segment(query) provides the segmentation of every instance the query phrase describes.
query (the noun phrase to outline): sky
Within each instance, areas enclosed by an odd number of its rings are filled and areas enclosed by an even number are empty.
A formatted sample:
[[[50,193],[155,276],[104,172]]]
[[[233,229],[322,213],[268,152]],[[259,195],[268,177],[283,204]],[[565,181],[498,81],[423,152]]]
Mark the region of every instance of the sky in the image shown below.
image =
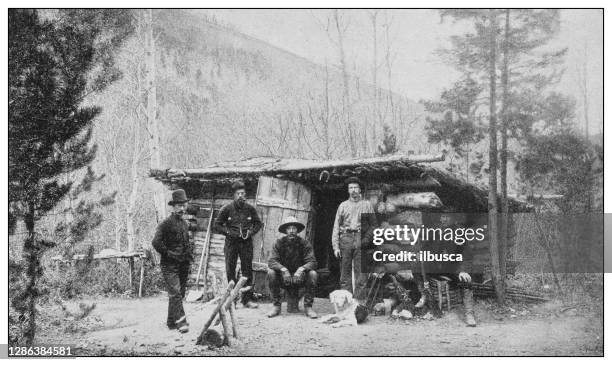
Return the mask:
[[[442,90],[456,81],[459,75],[453,68],[447,65],[435,54],[436,50],[447,46],[450,35],[459,34],[464,30],[463,25],[440,21],[440,16],[436,10],[420,9],[386,10],[391,19],[390,34],[393,62],[392,90],[417,101],[436,98]],[[256,9],[252,10],[199,10],[214,15],[217,19],[232,25],[240,31],[320,64],[339,64],[338,52],[325,31],[323,22],[330,10],[294,10]],[[582,100],[579,84],[579,72],[586,58],[589,98],[589,127],[592,134],[602,130],[603,96],[603,12],[599,10],[561,10],[561,31],[554,41],[554,45],[568,47],[563,78],[557,87],[559,91],[572,95],[577,99],[579,122],[583,125]],[[371,66],[373,50],[372,27],[367,10],[343,10],[350,20],[345,46],[349,63],[357,75],[367,80],[372,80]],[[378,53],[381,65],[385,46],[384,35],[379,31]],[[387,82],[386,73],[381,66],[378,77],[385,87]],[[378,15],[379,22],[384,21],[384,11]]]

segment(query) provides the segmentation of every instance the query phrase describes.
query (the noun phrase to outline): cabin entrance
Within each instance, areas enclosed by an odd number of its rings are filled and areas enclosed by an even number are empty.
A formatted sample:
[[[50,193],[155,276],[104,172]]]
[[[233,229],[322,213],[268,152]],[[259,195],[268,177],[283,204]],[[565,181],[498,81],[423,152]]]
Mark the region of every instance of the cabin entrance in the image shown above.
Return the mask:
[[[327,297],[331,291],[338,288],[340,276],[340,261],[333,255],[332,240],[331,241],[336,212],[341,202],[347,199],[347,193],[345,189],[331,190],[327,190],[317,191],[314,206],[315,213],[313,219],[314,224],[313,247],[318,264],[319,270],[319,282],[317,290],[317,297]]]

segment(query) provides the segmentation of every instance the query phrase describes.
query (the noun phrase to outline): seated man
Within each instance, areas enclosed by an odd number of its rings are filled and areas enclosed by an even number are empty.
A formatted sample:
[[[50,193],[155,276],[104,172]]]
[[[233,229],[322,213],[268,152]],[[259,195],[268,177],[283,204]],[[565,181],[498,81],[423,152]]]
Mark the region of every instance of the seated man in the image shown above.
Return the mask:
[[[294,217],[287,217],[284,223],[279,226],[279,232],[286,234],[275,243],[268,262],[268,281],[273,300],[273,309],[268,313],[268,317],[275,317],[281,313],[281,287],[286,288],[289,297],[297,298],[300,287],[305,287],[304,304],[306,315],[311,318],[317,318],[317,314],[312,309],[317,278],[316,268],[317,264],[311,244],[297,235],[306,227]],[[288,302],[288,312],[298,312],[297,303]]]
[[[427,270],[431,277],[440,280],[448,281],[451,287],[460,289],[462,296],[463,304],[465,312],[465,321],[468,327],[476,327],[476,320],[474,316],[474,303],[472,286],[471,263],[473,257],[470,243],[465,242],[460,244],[450,240],[438,240],[427,242],[426,249],[437,254],[462,254],[463,261],[456,263],[450,263],[430,262],[428,266]],[[450,228],[454,230],[464,226],[458,222],[459,214],[452,214],[452,209],[445,209],[439,215],[439,226],[443,229]]]

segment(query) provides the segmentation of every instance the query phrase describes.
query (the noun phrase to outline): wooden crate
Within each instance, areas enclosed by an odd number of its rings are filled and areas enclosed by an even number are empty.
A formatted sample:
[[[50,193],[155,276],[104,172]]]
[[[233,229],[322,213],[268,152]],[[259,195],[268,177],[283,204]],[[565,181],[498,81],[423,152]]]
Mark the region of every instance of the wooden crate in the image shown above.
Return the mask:
[[[437,306],[442,310],[449,310],[462,304],[463,302],[460,288],[456,287],[453,288],[448,281],[429,278],[429,284],[431,292],[433,296]]]

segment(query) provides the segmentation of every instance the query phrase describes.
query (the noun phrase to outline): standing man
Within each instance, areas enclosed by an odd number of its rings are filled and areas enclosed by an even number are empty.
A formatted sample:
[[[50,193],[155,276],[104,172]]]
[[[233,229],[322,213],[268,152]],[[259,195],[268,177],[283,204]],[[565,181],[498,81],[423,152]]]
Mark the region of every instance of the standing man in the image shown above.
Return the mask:
[[[233,197],[234,201],[228,204],[222,208],[215,223],[215,231],[226,236],[224,249],[226,273],[228,282],[232,281],[237,282],[236,271],[237,259],[240,258],[241,264],[241,275],[247,277],[246,286],[253,286],[252,262],[253,258],[253,247],[252,236],[256,234],[261,228],[262,224],[254,207],[246,203],[246,192],[244,182],[236,182],[232,185]],[[258,306],[253,300],[253,292],[252,288],[248,292],[244,292],[242,298],[243,305],[247,308],[257,308]]]
[[[188,230],[197,230],[197,226],[191,225],[183,219],[187,206],[188,200],[184,190],[180,189],[172,192],[172,199],[168,204],[173,207],[173,213],[158,225],[156,233],[151,244],[161,254],[161,269],[169,297],[167,323],[168,329],[177,329],[182,333],[188,332],[189,328],[182,302],[185,292],[190,266],[193,259],[193,246],[189,240]]]
[[[370,202],[363,200],[361,194],[363,186],[362,182],[356,177],[351,177],[345,181],[349,195],[349,199],[341,203],[338,208],[335,219],[332,236],[332,243],[334,254],[337,258],[341,259],[341,270],[340,283],[341,289],[347,290],[353,293],[353,297],[363,301],[365,293],[362,293],[366,283],[366,276],[361,273],[361,249],[362,245],[367,245],[371,242],[373,230],[377,224],[374,211]],[[355,291],[353,292],[352,280],[353,274],[355,279]],[[363,217],[365,225],[361,226]]]
[[[317,318],[317,314],[312,308],[317,280],[317,264],[311,244],[297,235],[306,227],[294,217],[290,216],[277,229],[286,236],[277,240],[273,247],[268,263],[268,281],[273,300],[273,310],[268,313],[268,317],[275,317],[281,313],[281,287],[286,288],[288,295],[287,313],[298,312],[297,304],[299,289],[305,286],[304,303],[305,314],[310,318]]]

